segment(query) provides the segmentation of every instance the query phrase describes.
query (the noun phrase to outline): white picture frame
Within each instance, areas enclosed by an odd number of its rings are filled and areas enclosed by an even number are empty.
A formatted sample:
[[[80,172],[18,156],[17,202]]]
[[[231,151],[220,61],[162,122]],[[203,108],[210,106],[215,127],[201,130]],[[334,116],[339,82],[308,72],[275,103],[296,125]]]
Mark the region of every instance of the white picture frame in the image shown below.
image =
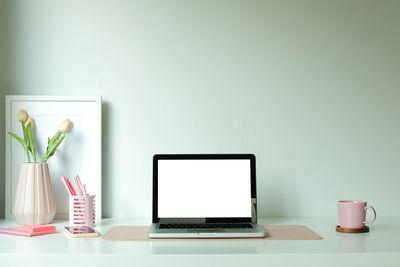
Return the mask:
[[[16,188],[19,176],[19,171],[21,163],[26,161],[26,154],[20,143],[10,136],[8,132],[13,132],[20,136],[22,135],[21,125],[17,118],[19,109],[25,109],[35,122],[33,132],[35,140],[35,147],[38,152],[38,160],[40,160],[47,145],[47,138],[53,136],[57,131],[60,123],[65,119],[69,118],[72,122],[72,127],[54,155],[47,162],[49,167],[54,196],[56,203],[56,220],[64,220],[68,219],[69,196],[61,180],[61,176],[67,176],[74,186],[74,178],[78,173],[83,183],[87,185],[88,193],[96,195],[96,220],[101,219],[102,209],[101,183],[102,179],[101,166],[101,96],[41,96],[19,95],[7,95],[6,99],[6,158],[5,197],[5,219],[14,219],[12,212]]]

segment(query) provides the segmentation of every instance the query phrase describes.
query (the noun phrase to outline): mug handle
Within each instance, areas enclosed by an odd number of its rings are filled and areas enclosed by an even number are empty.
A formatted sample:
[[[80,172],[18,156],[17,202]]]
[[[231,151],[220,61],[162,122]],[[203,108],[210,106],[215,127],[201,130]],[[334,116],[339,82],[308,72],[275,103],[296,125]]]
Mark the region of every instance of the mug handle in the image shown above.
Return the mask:
[[[364,208],[364,210],[371,209],[373,211],[374,215],[374,216],[370,221],[366,221],[363,223],[368,224],[374,222],[376,218],[376,213],[375,209],[371,206],[368,206]]]

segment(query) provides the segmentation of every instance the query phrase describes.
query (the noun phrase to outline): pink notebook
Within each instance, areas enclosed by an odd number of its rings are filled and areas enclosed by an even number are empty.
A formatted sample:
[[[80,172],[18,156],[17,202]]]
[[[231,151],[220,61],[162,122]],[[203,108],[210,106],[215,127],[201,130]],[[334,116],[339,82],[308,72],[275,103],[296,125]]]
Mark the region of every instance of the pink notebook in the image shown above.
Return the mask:
[[[56,227],[54,226],[40,225],[24,225],[22,226],[6,228],[0,228],[0,234],[6,234],[24,236],[29,236],[27,237],[42,235],[56,233]]]

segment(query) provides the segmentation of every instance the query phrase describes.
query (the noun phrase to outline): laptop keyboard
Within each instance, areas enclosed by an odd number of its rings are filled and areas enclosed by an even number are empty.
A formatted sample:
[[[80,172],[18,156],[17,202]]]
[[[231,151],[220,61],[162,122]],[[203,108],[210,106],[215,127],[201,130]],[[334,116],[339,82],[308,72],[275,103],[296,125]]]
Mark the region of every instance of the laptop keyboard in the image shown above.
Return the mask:
[[[171,229],[190,228],[188,229],[197,228],[205,228],[209,229],[218,228],[253,228],[252,224],[246,223],[236,223],[232,224],[224,223],[208,223],[206,224],[161,224],[159,225],[159,229]]]

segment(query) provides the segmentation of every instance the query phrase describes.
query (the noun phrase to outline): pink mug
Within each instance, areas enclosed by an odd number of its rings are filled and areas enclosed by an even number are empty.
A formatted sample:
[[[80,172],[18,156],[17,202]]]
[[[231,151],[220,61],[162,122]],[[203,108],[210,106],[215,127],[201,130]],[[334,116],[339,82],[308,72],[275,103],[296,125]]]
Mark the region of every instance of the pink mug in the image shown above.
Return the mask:
[[[366,224],[374,222],[376,218],[376,213],[375,209],[371,206],[367,206],[367,202],[358,200],[342,200],[338,202],[339,224],[341,228],[345,228],[358,229],[363,228]],[[374,215],[372,219],[366,222],[366,213],[367,209],[371,209]]]

